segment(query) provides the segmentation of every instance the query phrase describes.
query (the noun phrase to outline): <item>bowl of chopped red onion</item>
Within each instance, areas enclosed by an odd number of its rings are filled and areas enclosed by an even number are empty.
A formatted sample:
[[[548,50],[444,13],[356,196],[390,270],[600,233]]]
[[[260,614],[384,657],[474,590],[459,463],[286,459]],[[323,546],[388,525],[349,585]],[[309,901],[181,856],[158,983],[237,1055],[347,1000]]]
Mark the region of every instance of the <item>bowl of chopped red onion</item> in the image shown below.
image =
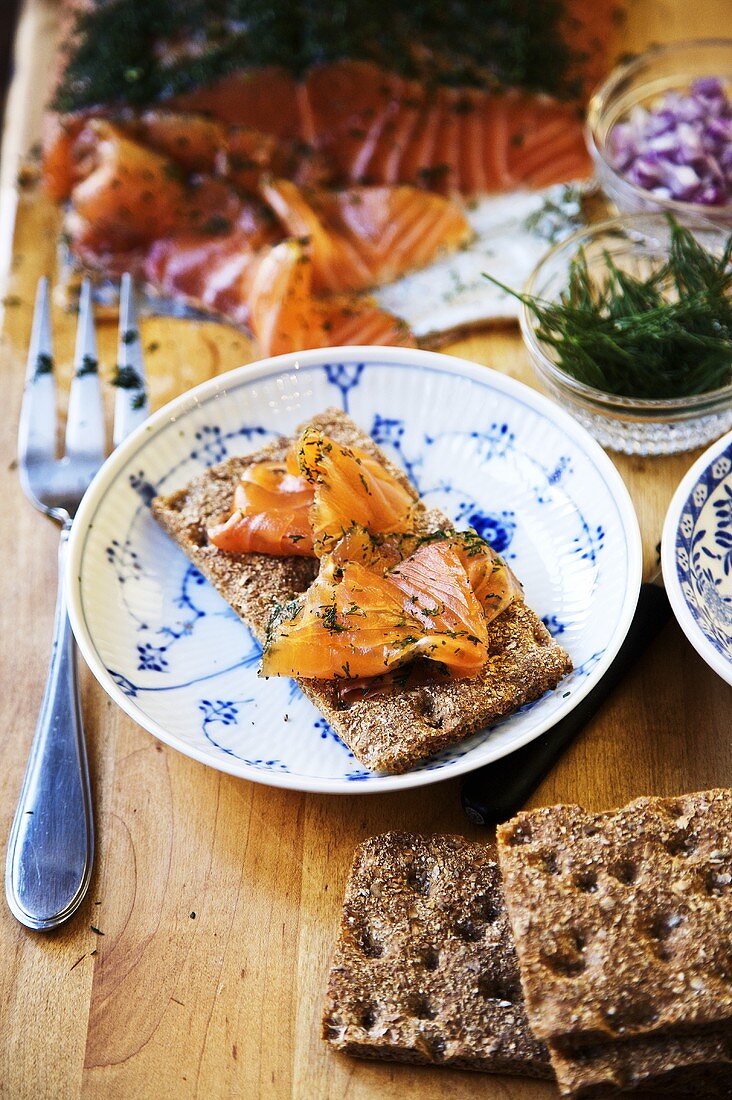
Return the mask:
[[[732,225],[732,38],[692,41],[657,47],[615,69],[593,95],[588,108],[587,139],[599,183],[619,211],[661,210],[671,212],[681,220],[698,213],[726,225]]]

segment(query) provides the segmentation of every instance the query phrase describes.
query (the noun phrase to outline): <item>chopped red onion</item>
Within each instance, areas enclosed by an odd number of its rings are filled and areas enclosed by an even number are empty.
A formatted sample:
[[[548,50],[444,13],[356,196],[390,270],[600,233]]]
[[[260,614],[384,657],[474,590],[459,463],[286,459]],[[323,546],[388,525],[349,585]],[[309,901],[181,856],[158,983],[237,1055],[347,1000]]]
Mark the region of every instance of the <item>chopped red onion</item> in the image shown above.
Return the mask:
[[[724,205],[732,201],[732,103],[722,81],[714,76],[696,79],[688,93],[668,92],[658,104],[650,110],[637,106],[632,109],[626,121],[615,125],[610,135],[609,148],[613,164],[629,181],[656,197],[704,205]]]

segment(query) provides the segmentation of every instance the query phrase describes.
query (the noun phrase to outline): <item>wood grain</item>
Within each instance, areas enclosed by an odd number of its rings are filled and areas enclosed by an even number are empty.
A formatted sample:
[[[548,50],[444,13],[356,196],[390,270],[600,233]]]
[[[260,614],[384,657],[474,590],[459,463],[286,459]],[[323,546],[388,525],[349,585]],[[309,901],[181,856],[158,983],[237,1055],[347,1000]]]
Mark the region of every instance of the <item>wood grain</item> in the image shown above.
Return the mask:
[[[261,1097],[439,1100],[458,1093],[494,1100],[550,1100],[555,1091],[548,1084],[395,1065],[361,1063],[332,1053],[318,1040],[321,1002],[344,884],[354,847],[363,837],[387,829],[458,832],[479,839],[459,809],[457,781],[392,795],[325,797],[265,788],[209,770],[156,742],[113,705],[83,670],[82,687],[96,800],[98,855],[89,896],[72,924],[52,935],[28,933],[0,907],[0,1096],[16,1100]],[[732,692],[701,662],[673,621],[532,799],[533,805],[572,800],[600,810],[642,794],[663,794],[732,783],[732,743],[729,732]],[[48,654],[55,584],[56,531],[23,501],[14,466],[15,432],[36,276],[53,268],[56,213],[41,201],[20,196],[0,353],[0,490],[8,518],[0,527],[2,715],[1,719],[0,832],[7,835],[38,710]],[[43,98],[42,75],[51,68],[56,7],[42,0],[27,0],[19,33],[17,74],[9,99],[0,176],[0,257],[9,255],[18,157],[38,135]],[[248,340],[228,328],[146,317],[141,326],[148,354],[153,404],[158,406],[191,384],[252,358]],[[620,46],[636,50],[648,42],[718,32],[720,0],[635,0]],[[616,459],[638,509],[648,571],[653,565],[663,517],[676,484],[696,456],[689,454],[666,459]],[[519,335],[508,331],[471,336],[448,350],[531,382]],[[73,322],[56,308],[60,365],[68,377]],[[102,331],[102,362],[114,363],[114,326]]]

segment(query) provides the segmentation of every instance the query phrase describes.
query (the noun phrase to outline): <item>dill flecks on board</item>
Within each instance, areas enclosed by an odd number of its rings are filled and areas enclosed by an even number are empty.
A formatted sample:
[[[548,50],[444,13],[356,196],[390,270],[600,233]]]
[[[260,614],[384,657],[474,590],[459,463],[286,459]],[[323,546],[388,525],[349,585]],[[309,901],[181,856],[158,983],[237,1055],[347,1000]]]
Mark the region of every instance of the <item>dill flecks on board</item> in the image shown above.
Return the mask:
[[[732,234],[721,256],[708,253],[688,229],[669,218],[671,238],[668,260],[645,280],[620,269],[607,251],[603,251],[604,278],[592,274],[583,248],[570,265],[568,284],[556,303],[518,293],[486,276],[526,305],[537,319],[536,336],[540,342],[556,350],[556,366],[578,381],[612,395],[640,399],[673,399],[711,392],[732,383]]]

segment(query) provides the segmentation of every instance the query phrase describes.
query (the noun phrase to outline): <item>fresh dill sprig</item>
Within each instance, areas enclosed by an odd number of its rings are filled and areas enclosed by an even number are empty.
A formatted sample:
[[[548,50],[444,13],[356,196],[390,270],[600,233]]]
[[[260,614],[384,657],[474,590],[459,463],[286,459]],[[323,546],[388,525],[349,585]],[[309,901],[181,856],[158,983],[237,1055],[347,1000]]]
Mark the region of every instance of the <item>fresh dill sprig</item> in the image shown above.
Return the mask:
[[[604,271],[600,277],[590,267],[584,249],[580,249],[569,268],[568,285],[555,302],[516,292],[487,274],[488,279],[525,304],[537,320],[536,335],[539,341],[556,352],[556,365],[575,380],[613,395],[639,399],[676,399],[711,392],[732,383],[732,234],[719,257],[707,251],[687,228],[668,217],[671,235],[668,259],[645,279],[620,269],[608,251],[603,251]]]

